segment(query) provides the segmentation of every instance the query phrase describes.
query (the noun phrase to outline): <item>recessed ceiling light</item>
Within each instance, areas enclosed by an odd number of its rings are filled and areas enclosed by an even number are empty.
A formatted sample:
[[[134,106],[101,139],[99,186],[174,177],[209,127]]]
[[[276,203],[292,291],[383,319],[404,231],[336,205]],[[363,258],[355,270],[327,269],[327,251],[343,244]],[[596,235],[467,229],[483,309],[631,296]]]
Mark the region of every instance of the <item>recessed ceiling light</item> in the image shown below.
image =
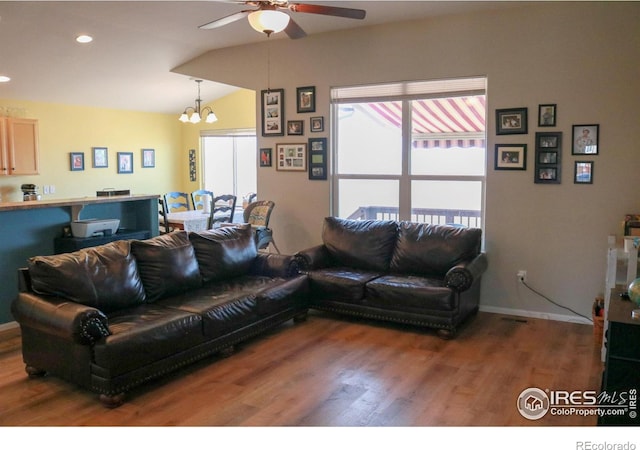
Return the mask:
[[[77,35],[76,41],[80,43],[87,43],[92,42],[93,38],[91,36],[87,35],[79,35],[78,37]]]
[[[2,75],[0,75],[0,82],[8,82],[12,79],[10,77]]]

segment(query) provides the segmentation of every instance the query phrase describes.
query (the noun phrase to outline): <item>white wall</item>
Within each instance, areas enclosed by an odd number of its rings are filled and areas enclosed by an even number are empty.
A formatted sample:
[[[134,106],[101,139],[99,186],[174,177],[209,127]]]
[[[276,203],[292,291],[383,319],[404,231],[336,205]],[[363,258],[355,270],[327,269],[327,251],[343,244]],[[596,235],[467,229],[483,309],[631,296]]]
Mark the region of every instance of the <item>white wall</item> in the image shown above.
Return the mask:
[[[306,133],[303,138],[329,136],[329,95],[330,87],[403,80],[422,80],[483,75],[488,76],[488,145],[485,240],[490,266],[483,282],[482,304],[485,309],[511,308],[541,315],[572,315],[518,286],[515,274],[518,269],[527,269],[529,283],[551,298],[589,317],[593,298],[603,291],[607,235],[621,232],[621,222],[626,213],[640,213],[640,196],[635,181],[640,168],[639,145],[635,134],[640,122],[640,2],[546,2],[503,11],[446,17],[309,36],[299,41],[271,38],[271,88],[285,88],[285,119],[304,119],[307,127],[310,115],[325,115],[325,133]],[[273,168],[261,168],[258,175],[259,193],[277,203],[272,219],[280,250],[291,253],[319,242],[322,218],[330,213],[330,182],[308,180],[306,174],[278,172]],[[256,90],[266,89],[266,44],[215,50],[177,68],[177,72]],[[600,124],[600,154],[595,157],[593,185],[574,185],[570,143],[572,124]],[[561,185],[533,184],[535,131],[562,131],[564,140]],[[529,107],[529,134],[513,136],[495,136],[495,112],[496,108]],[[495,143],[524,143],[528,144],[527,171],[495,171],[493,151]],[[296,114],[295,87],[315,85],[317,94],[316,114]],[[536,120],[538,104],[557,103],[557,127],[538,129]],[[301,137],[259,138],[258,147],[274,147],[277,142],[299,142]]]

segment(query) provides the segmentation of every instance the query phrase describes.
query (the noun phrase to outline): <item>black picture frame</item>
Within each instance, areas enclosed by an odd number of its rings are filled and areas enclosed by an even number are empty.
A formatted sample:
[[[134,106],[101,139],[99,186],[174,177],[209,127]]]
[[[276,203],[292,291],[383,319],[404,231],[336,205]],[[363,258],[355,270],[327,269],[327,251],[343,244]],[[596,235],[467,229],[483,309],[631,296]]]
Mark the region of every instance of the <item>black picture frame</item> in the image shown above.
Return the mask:
[[[310,131],[313,132],[323,132],[324,130],[324,117],[322,116],[318,116],[316,117],[311,117],[310,120]]]
[[[84,166],[84,152],[70,152],[70,170],[73,171],[84,171],[85,167]]]
[[[496,134],[499,135],[524,134],[528,134],[528,109],[525,107],[522,108],[496,109]]]
[[[535,159],[534,182],[538,184],[561,184],[562,162],[562,132],[536,132],[535,137]]]
[[[118,166],[117,173],[122,174],[129,174],[133,173],[133,152],[117,152],[117,160]]]
[[[155,150],[153,149],[142,149],[141,151],[141,155],[142,167],[145,168],[154,168],[155,166]]]
[[[594,161],[575,161],[574,166],[574,184],[593,184]]]
[[[303,135],[304,133],[304,121],[302,120],[291,120],[287,121],[287,134],[290,135]]]
[[[309,164],[309,171],[308,176],[309,180],[327,180],[327,138],[308,138],[308,144],[309,154],[308,158]]]
[[[586,125],[572,125],[572,155],[599,155],[599,124],[588,124]]]
[[[92,167],[97,168],[108,168],[108,147],[92,147]]]
[[[527,154],[527,144],[495,144],[495,157],[494,170],[526,170]]]
[[[315,112],[316,96],[315,90],[315,86],[307,86],[303,87],[297,87],[297,113],[306,113]]]
[[[264,137],[275,136],[284,136],[284,89],[269,89],[261,91],[261,101],[262,109],[261,113],[262,135]]]
[[[557,104],[540,104],[538,108],[538,127],[556,127]]]
[[[259,153],[259,163],[260,167],[271,167],[272,165],[272,148],[260,148]]]

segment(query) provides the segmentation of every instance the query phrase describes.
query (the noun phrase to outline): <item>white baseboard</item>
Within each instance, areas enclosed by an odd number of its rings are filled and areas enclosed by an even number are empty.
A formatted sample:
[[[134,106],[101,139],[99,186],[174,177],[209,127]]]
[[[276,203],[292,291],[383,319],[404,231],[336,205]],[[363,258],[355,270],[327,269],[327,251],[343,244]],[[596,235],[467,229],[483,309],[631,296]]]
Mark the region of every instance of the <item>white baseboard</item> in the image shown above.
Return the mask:
[[[576,323],[592,325],[591,321],[583,317],[572,315],[555,314],[524,310],[489,306],[481,306],[479,307],[480,311],[499,314],[527,317],[558,321]]]
[[[13,321],[13,322],[6,323],[4,324],[0,324],[0,332],[5,331],[16,328],[20,327],[19,326],[17,322]]]

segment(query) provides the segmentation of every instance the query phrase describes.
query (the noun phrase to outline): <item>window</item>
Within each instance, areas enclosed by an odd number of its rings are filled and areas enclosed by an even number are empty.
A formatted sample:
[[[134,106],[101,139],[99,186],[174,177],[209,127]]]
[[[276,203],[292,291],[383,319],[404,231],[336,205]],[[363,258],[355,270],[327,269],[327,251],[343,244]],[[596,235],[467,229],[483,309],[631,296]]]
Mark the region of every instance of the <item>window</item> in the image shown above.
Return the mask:
[[[459,224],[481,228],[483,211],[486,161],[486,143],[485,120],[486,113],[485,78],[399,83],[380,85],[337,88],[332,89],[333,165],[333,214],[339,217],[357,219],[394,219],[439,224]]]
[[[248,131],[226,132],[222,134],[208,134],[202,136],[203,162],[203,173],[204,189],[211,190],[215,195],[230,194],[236,195],[238,199],[238,205],[242,204],[243,197],[250,193],[255,193],[257,189],[256,137],[254,130]]]

